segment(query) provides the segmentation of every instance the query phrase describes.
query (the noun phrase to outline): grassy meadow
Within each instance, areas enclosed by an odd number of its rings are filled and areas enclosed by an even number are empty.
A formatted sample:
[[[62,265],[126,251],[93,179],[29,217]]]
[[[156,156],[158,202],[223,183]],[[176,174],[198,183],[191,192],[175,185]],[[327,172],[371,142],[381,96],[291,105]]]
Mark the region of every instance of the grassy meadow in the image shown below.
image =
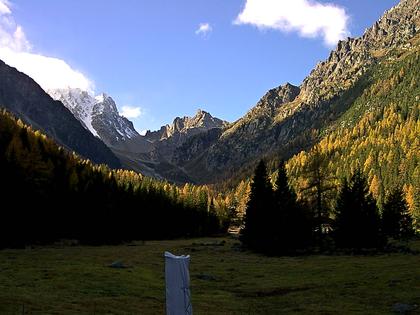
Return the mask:
[[[204,239],[140,242],[126,245],[93,247],[83,246],[52,246],[23,249],[0,250],[0,314],[164,314],[165,307],[164,290],[164,265],[163,254],[166,249],[176,254],[191,254],[190,266],[192,302],[194,314],[393,314],[393,305],[397,303],[420,304],[420,255],[398,253],[367,256],[353,256],[341,255],[331,256],[319,255],[295,257],[268,257],[240,250],[238,241],[232,238],[208,238]],[[116,269],[108,266],[115,261],[120,261],[128,268]],[[420,251],[420,240],[410,245]],[[419,306],[409,314],[420,314]]]

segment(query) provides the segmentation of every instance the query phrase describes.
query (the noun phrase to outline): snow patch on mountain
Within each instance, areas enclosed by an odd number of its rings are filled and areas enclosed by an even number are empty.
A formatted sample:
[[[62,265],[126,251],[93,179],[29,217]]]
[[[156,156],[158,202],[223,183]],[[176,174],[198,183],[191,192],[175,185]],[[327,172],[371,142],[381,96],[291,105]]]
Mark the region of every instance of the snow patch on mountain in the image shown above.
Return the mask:
[[[81,123],[84,127],[97,137],[101,138],[104,142],[111,145],[118,141],[122,141],[133,138],[139,135],[135,129],[131,121],[120,115],[114,100],[108,95],[104,93],[94,96],[83,90],[76,88],[67,88],[65,89],[56,89],[47,91],[53,99],[60,101],[66,106]]]
[[[96,104],[96,100],[86,91],[76,88],[73,89],[70,88],[66,89],[59,89],[49,90],[48,94],[54,99],[62,102],[82,124],[82,125],[98,138],[99,136],[95,129],[93,128],[92,123],[92,116],[93,110]]]

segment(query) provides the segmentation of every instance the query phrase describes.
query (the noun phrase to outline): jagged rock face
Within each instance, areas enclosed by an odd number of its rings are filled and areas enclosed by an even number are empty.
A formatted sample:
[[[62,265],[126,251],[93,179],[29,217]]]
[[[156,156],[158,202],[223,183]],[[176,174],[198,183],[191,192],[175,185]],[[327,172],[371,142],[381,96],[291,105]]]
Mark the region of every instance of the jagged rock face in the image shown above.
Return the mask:
[[[199,109],[194,117],[189,117],[185,116],[182,118],[176,117],[171,125],[167,125],[162,127],[159,131],[152,131],[154,132],[147,131],[145,138],[151,141],[151,142],[162,141],[171,139],[172,144],[178,146],[182,144],[185,140],[192,136],[209,130],[215,128],[221,128],[226,127],[228,123],[212,116],[212,115],[205,111]]]
[[[120,167],[121,165],[119,161],[106,145],[99,139],[91,134],[72,114],[62,103],[51,98],[36,82],[26,75],[0,61],[0,106],[5,108],[34,128],[42,131],[68,149],[74,151],[82,156],[91,160],[97,163],[105,163],[112,167]]]
[[[173,164],[178,162],[173,160],[175,151],[179,148],[190,138],[199,135],[204,134],[213,129],[217,129],[220,130],[228,126],[227,122],[214,117],[209,113],[199,109],[194,117],[186,117],[181,118],[179,117],[175,118],[172,124],[164,126],[158,131],[152,132],[148,131],[145,136],[146,139],[154,144],[154,149],[150,154],[150,158],[155,161],[164,161]]]
[[[319,104],[323,102],[331,99],[344,90],[350,87],[364,74],[371,64],[375,62],[379,56],[380,57],[396,47],[401,47],[405,45],[410,46],[409,40],[415,36],[419,30],[420,24],[420,0],[403,0],[395,7],[385,12],[383,16],[371,27],[367,29],[362,37],[356,38],[349,38],[343,41],[339,41],[336,49],[332,51],[328,59],[318,64],[310,74],[303,82],[301,88],[301,97],[304,102],[313,105]]]
[[[87,92],[79,89],[72,89],[60,89],[47,91],[54,99],[59,100],[65,105],[82,124],[86,128],[94,135],[102,139],[110,147],[118,146],[119,143],[139,136],[131,121],[122,116],[120,116],[116,105],[112,98],[104,93],[94,97]]]
[[[359,38],[350,38],[339,42],[336,48],[325,61],[319,63],[298,89],[288,84],[269,91],[247,114],[224,131],[218,140],[207,147],[205,153],[189,154],[195,150],[183,149],[188,160],[182,159],[184,170],[194,175],[198,182],[213,182],[216,174],[232,172],[262,157],[277,154],[286,159],[301,150],[309,147],[316,142],[316,133],[327,127],[351,106],[352,95],[363,91],[360,80],[375,63],[385,58],[390,51],[396,48],[410,49],[410,39],[418,35],[419,28],[420,0],[403,0],[395,7],[384,14],[382,18]],[[177,151],[177,156],[182,154]]]
[[[369,48],[377,50],[380,49],[390,49],[398,47],[409,48],[411,45],[407,42],[418,33],[420,25],[420,0],[402,0],[398,5],[385,12],[383,16],[371,27],[367,29],[361,39],[366,43]]]
[[[119,142],[134,138],[139,136],[131,121],[124,117],[120,116],[116,105],[113,99],[105,93],[95,97],[96,102],[93,108],[92,119],[92,126],[97,132],[100,138],[106,143],[111,146],[115,146]]]

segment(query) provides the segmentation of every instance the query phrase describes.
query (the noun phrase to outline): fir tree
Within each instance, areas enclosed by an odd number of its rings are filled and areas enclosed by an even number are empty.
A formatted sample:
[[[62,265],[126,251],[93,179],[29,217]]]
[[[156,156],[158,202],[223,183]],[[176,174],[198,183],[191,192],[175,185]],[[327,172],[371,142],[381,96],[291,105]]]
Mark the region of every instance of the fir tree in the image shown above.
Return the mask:
[[[255,171],[251,186],[250,198],[247,204],[244,222],[244,227],[241,233],[241,239],[245,244],[251,248],[262,251],[266,251],[270,245],[270,235],[268,222],[271,220],[270,215],[273,202],[272,201],[272,186],[269,180],[265,163],[261,159]]]
[[[271,227],[273,241],[273,248],[279,253],[293,252],[297,249],[302,249],[310,243],[312,235],[312,228],[309,217],[302,207],[296,202],[296,195],[289,185],[284,162],[281,160],[275,184],[276,188],[274,192],[274,205],[272,219],[268,221]]]
[[[386,236],[391,237],[397,239],[404,239],[408,238],[414,234],[413,221],[411,216],[409,212],[407,203],[404,198],[402,189],[396,189],[391,192],[386,201],[383,207],[382,218],[382,226],[383,232]]]
[[[382,240],[380,230],[380,219],[379,212],[374,199],[368,191],[366,179],[362,175],[360,171],[356,171],[348,184],[346,180],[342,185],[337,202],[335,227],[334,234],[337,246],[344,248],[353,248],[357,249],[378,247],[382,244]]]

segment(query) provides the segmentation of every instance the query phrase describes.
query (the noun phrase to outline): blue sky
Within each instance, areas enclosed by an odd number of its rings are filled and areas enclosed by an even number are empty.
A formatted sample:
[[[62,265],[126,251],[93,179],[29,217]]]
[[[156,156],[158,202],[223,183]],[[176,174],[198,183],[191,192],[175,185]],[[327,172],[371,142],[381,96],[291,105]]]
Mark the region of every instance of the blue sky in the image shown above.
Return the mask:
[[[11,12],[5,12],[10,19],[22,30],[22,34],[13,33],[13,41],[18,37],[26,50],[34,54],[58,58],[79,71],[92,82],[96,93],[105,92],[113,97],[122,111],[122,106],[141,107],[141,116],[132,119],[137,130],[157,129],[162,125],[170,122],[177,116],[192,115],[201,108],[220,118],[233,121],[239,118],[249,110],[267,90],[286,82],[299,85],[318,61],[326,59],[333,45],[326,40],[329,31],[334,41],[343,11],[348,19],[344,30],[353,37],[358,36],[387,10],[399,1],[393,0],[338,0],[334,1],[276,0],[283,3],[300,2],[320,7],[329,5],[334,16],[323,18],[308,11],[310,21],[324,26],[325,33],[321,30],[304,34],[311,26],[301,21],[301,26],[274,24],[269,21],[270,10],[256,12],[257,0],[90,0],[0,0],[0,4],[6,4]],[[234,23],[241,12],[245,12],[240,23]],[[265,0],[276,8],[275,0]],[[288,11],[286,19],[295,12]],[[6,36],[0,27],[0,36]],[[10,44],[12,40],[2,41]]]

